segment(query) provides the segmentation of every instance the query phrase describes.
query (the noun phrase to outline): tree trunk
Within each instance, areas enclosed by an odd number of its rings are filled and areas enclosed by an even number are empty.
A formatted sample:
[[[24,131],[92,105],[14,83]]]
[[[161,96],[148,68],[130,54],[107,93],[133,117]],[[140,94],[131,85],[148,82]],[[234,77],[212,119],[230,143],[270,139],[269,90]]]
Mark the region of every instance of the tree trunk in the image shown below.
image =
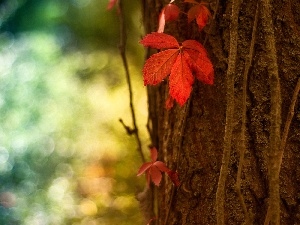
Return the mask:
[[[201,33],[194,22],[187,24],[186,14],[180,12],[179,21],[167,23],[165,32],[174,36],[180,41],[194,39],[204,44],[213,63],[215,72],[215,80],[212,86],[203,84],[198,81],[194,83],[191,97],[183,107],[176,105],[170,110],[165,110],[165,103],[168,92],[167,81],[157,86],[148,87],[149,107],[149,121],[152,143],[159,150],[159,160],[164,161],[169,168],[178,170],[181,184],[176,188],[166,176],[158,188],[154,188],[154,211],[157,215],[156,224],[160,225],[243,224],[300,224],[300,139],[300,105],[299,101],[300,53],[300,0],[274,0],[270,4],[269,0],[239,2],[239,0],[225,1],[210,0],[209,7],[213,17]],[[157,0],[143,0],[145,33],[156,31],[159,13],[162,8],[169,1]],[[179,0],[174,1],[184,13],[192,5]]]

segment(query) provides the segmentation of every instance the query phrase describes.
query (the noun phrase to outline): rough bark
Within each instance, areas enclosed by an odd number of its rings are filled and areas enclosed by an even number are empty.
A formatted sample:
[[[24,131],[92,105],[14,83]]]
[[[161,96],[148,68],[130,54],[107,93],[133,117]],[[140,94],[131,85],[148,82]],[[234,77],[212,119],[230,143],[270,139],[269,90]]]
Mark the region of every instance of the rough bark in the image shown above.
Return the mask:
[[[165,32],[174,35],[178,40],[195,39],[205,44],[215,68],[215,85],[209,86],[196,81],[189,101],[183,108],[177,105],[167,112],[165,102],[168,91],[167,82],[155,87],[148,87],[149,111],[149,124],[152,142],[159,150],[159,158],[167,164],[169,168],[177,169],[182,184],[177,188],[172,185],[169,179],[165,178],[160,186],[154,190],[155,202],[153,211],[157,213],[156,225],[168,225],[217,224],[217,206],[224,203],[224,220],[218,224],[277,224],[277,215],[281,224],[300,224],[300,134],[300,103],[298,94],[293,108],[293,95],[297,94],[297,83],[300,76],[300,4],[299,0],[249,1],[241,1],[238,14],[237,55],[233,73],[233,118],[228,122],[228,71],[232,57],[230,53],[231,47],[232,6],[235,1],[211,1],[209,5],[212,13],[217,12],[215,16],[201,34],[194,23],[187,25],[187,17],[182,12],[178,21],[167,24]],[[158,0],[143,0],[145,33],[156,31],[159,12],[168,1]],[[224,195],[216,200],[216,194],[220,184],[219,180],[224,148],[230,148],[228,168],[226,170]],[[184,11],[188,8],[188,4],[178,0],[174,2]],[[278,173],[279,191],[277,196],[276,187],[270,185],[276,184],[276,173]],[[224,136],[228,131],[232,136],[231,145]],[[253,36],[256,11],[257,13],[257,25]],[[272,31],[274,40],[270,50]],[[280,215],[276,212],[277,204],[280,208]],[[266,15],[266,9],[271,16]],[[231,130],[225,130],[230,126]]]

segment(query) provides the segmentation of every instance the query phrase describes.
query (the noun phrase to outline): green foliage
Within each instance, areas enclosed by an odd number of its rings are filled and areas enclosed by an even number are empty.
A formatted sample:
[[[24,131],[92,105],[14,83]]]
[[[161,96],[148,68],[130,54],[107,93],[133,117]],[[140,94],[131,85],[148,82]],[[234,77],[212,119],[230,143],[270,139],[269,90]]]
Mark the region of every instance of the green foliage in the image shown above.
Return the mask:
[[[130,125],[130,117],[127,98],[128,94],[123,73],[122,64],[117,52],[117,24],[112,28],[112,22],[103,23],[103,18],[115,20],[113,15],[105,14],[105,3],[101,1],[41,1],[25,0],[18,3],[8,16],[1,29],[0,40],[0,125],[0,224],[137,224],[141,223],[134,194],[135,190],[140,188],[136,173],[136,169],[140,163],[138,154],[133,150],[135,145],[134,140],[127,136],[117,119],[121,118]],[[141,79],[137,75],[133,81],[136,95],[141,97],[135,99],[138,117],[145,118],[137,123],[145,125],[146,105]],[[133,74],[138,74],[139,69],[131,67]],[[128,59],[134,63],[138,60]],[[108,48],[115,45],[115,49]]]

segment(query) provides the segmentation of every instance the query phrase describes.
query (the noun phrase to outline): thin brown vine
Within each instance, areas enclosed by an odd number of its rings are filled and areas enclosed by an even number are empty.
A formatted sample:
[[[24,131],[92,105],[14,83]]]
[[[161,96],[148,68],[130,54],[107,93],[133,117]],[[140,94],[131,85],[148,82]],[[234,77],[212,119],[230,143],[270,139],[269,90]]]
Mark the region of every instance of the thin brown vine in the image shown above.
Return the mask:
[[[271,6],[270,0],[264,0],[261,2],[262,18],[262,23],[265,37],[266,51],[268,63],[268,68],[270,91],[271,96],[270,121],[270,140],[269,138],[270,146],[268,167],[269,181],[269,205],[267,214],[265,224],[268,219],[271,225],[280,225],[280,207],[279,184],[279,176],[278,171],[280,167],[280,162],[278,159],[280,152],[280,137],[281,115],[281,94],[277,60],[276,45],[274,30],[274,27],[272,19]]]
[[[295,87],[293,95],[289,109],[288,115],[285,124],[284,129],[281,140],[280,144],[280,148],[278,156],[278,161],[279,165],[276,172],[277,174],[275,175],[279,177],[280,173],[280,170],[283,158],[285,148],[288,135],[290,126],[291,123],[294,115],[295,107],[297,99],[300,89],[300,78],[298,78],[298,81]],[[270,211],[270,207],[268,207],[268,209],[265,220],[264,225],[268,225],[270,221],[270,217],[271,213]]]
[[[236,181],[236,186],[235,184],[237,194],[245,216],[245,224],[253,224],[252,220],[253,220],[252,216],[247,209],[244,199],[243,195],[241,192],[241,174],[244,162],[244,156],[246,149],[246,134],[245,136],[246,130],[246,118],[247,102],[246,97],[247,99],[247,87],[249,70],[251,66],[253,57],[255,40],[256,38],[257,25],[259,10],[258,5],[257,3],[255,17],[253,25],[251,41],[250,46],[249,54],[246,60],[244,73],[243,76],[243,86],[242,91],[243,89],[242,98],[242,120],[239,146],[240,152],[240,156],[239,160],[237,176]]]
[[[290,125],[292,121],[294,115],[295,107],[297,99],[300,89],[300,78],[298,78],[298,81],[295,87],[293,95],[289,109],[288,115],[286,121],[280,145],[279,162],[279,169],[277,172],[279,177],[281,163],[282,163],[283,156],[289,131]]]
[[[145,162],[146,161],[142,150],[142,146],[137,125],[134,107],[133,102],[133,95],[129,69],[128,63],[126,55],[126,42],[127,38],[126,31],[126,27],[124,15],[123,5],[123,1],[119,0],[118,3],[119,16],[120,24],[120,42],[119,47],[120,53],[125,71],[127,84],[128,85],[129,95],[129,100],[131,115],[132,117],[133,129],[129,129],[129,127],[125,125],[121,119],[120,120],[120,121],[125,128],[126,129],[128,134],[134,134],[135,136],[138,147],[137,149],[143,162]],[[131,131],[131,133],[129,132],[128,131]]]
[[[227,98],[226,119],[224,141],[224,145],[222,161],[218,183],[216,195],[216,209],[217,225],[224,225],[225,223],[224,207],[225,203],[225,189],[226,181],[228,174],[228,170],[229,164],[232,145],[232,137],[234,117],[234,79],[236,64],[237,53],[238,31],[238,18],[240,6],[240,0],[233,0],[232,5],[231,17],[230,30],[230,40],[228,66],[226,77],[227,81]]]

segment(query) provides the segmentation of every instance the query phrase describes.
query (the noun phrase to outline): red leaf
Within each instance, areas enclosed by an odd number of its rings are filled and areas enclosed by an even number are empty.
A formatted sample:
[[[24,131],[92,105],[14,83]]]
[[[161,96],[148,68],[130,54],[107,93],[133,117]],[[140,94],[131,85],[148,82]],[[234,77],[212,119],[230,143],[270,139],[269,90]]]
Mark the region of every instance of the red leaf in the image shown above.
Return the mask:
[[[177,58],[172,68],[169,80],[170,95],[182,106],[186,102],[190,95],[192,88],[192,86],[194,79],[192,72],[184,56],[184,53],[181,53]]]
[[[169,4],[164,7],[165,20],[168,21],[178,20],[177,19],[179,15],[180,11],[180,10],[177,5],[171,4]]]
[[[197,79],[207,84],[213,84],[214,73],[212,64],[204,47],[198,42],[194,40],[187,40],[182,43],[182,46],[179,46],[178,42],[173,36],[161,33],[150,33],[140,42],[145,46],[156,48],[171,48],[155,54],[150,57],[146,62],[143,69],[144,85],[155,85],[159,83],[170,74],[169,81],[169,90],[170,96],[166,103],[166,106],[169,110],[173,105],[173,98],[182,106],[186,102],[190,95],[192,89],[192,85],[194,81],[194,74]]]
[[[157,48],[155,49],[172,48],[179,48],[179,44],[176,39],[172,36],[167,34],[162,33],[152,32],[152,33],[145,36],[140,42],[142,44],[146,47]]]
[[[139,170],[137,176],[139,176],[144,173],[146,173],[146,177],[148,185],[150,184],[150,178],[154,184],[158,186],[160,184],[162,177],[162,172],[164,172],[168,173],[171,171],[164,163],[160,161],[156,161],[157,159],[157,149],[155,148],[151,148],[150,150],[151,158],[151,162],[147,162],[142,165]]]
[[[190,22],[195,19],[196,19],[197,24],[201,31],[202,28],[203,29],[204,26],[206,26],[208,19],[211,15],[209,10],[208,9],[204,4],[205,3],[199,3],[194,6],[190,8],[187,14],[188,14],[188,22]],[[190,1],[185,1],[188,2],[194,3],[196,2]]]
[[[178,49],[169,49],[164,51],[163,51],[153,55],[147,60],[145,64],[143,69],[144,81],[144,85],[155,85],[159,83],[169,75],[171,71],[173,65],[179,52]]]
[[[164,32],[165,22],[170,21],[176,20],[178,18],[180,10],[177,5],[171,4],[167,4],[162,10],[159,16],[159,24],[157,32],[159,33],[163,33]]]
[[[185,49],[193,49],[197,51],[204,56],[207,56],[207,52],[206,50],[202,44],[194,40],[187,40],[183,42],[182,45]]]
[[[199,4],[198,4],[194,6],[193,6],[189,9],[187,14],[188,16],[188,22],[189,24],[192,20],[196,19],[197,15],[198,15],[201,8]]]
[[[151,168],[150,166],[150,170],[149,172],[151,177],[151,181],[152,180],[154,184],[158,186],[159,185],[162,178],[162,175],[160,171],[156,166],[152,166]]]
[[[196,18],[196,21],[200,30],[204,28],[206,26],[208,19],[210,16],[210,12],[207,7],[202,5]]]
[[[178,173],[171,170],[168,172],[167,173],[168,175],[172,181],[175,185],[176,186],[178,187],[180,184]]]
[[[182,43],[182,45],[185,49],[185,52],[189,55],[188,60],[189,64],[190,62],[190,67],[198,80],[202,81],[204,83],[209,84],[213,84],[214,78],[214,73],[213,66],[211,62],[207,56],[207,53],[205,49],[199,42],[192,40],[187,40]]]
[[[212,85],[214,81],[214,73],[213,66],[210,61],[207,57],[200,57],[196,58],[196,57],[192,55],[200,55],[195,51],[190,49],[190,50],[185,51],[190,55],[191,67],[192,68],[194,75],[195,73],[196,78],[204,83]]]
[[[155,165],[160,171],[164,172],[168,172],[171,170],[168,168],[167,167],[164,163],[160,161],[156,161],[156,162],[152,164]]]
[[[145,163],[139,168],[137,176],[140,176],[142,174],[152,166],[152,162],[149,162]]]

